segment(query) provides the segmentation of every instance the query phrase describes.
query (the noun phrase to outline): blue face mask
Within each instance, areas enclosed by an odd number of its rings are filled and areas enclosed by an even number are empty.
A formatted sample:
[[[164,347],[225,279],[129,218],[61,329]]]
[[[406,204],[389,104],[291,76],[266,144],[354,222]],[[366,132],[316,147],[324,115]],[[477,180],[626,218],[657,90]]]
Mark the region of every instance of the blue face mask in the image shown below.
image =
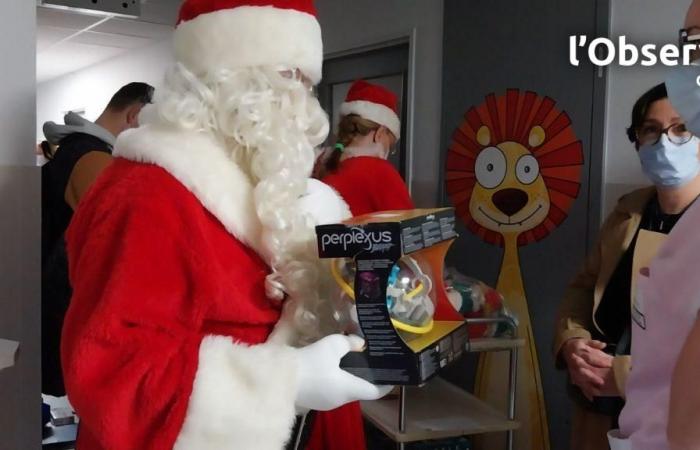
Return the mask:
[[[665,187],[680,187],[694,179],[700,172],[700,161],[698,157],[698,152],[700,140],[695,136],[685,144],[678,145],[671,142],[665,133],[656,144],[642,146],[638,152],[643,172],[656,186]]]

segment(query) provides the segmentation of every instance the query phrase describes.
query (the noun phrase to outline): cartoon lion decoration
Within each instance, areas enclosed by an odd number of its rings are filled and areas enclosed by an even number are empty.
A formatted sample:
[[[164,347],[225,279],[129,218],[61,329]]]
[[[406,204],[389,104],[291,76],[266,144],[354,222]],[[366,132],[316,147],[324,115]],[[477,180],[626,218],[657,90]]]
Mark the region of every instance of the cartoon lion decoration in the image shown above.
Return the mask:
[[[469,230],[487,242],[504,248],[502,264],[496,289],[504,295],[506,305],[519,319],[519,334],[526,342],[519,360],[517,412],[522,428],[516,435],[516,449],[546,450],[550,448],[545,407],[538,358],[520,266],[518,248],[545,238],[564,221],[580,190],[581,174],[584,161],[582,143],[576,137],[569,116],[556,108],[555,100],[529,92],[522,93],[516,89],[510,89],[502,96],[490,94],[480,106],[470,108],[454,134],[447,154],[446,167],[446,189],[459,217]],[[481,397],[505,405],[507,361],[499,355],[486,354],[481,357],[474,390]],[[496,448],[493,441],[481,448]]]

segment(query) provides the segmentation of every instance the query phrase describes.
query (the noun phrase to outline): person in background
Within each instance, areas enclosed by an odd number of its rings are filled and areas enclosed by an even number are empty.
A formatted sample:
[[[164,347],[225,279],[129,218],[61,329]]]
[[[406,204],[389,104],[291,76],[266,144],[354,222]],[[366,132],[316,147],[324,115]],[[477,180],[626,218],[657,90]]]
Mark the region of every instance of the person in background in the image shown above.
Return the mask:
[[[700,202],[694,202],[648,266],[640,270],[638,285],[637,303],[633,307],[637,313],[632,328],[632,354],[634,365],[627,384],[626,403],[620,418],[620,429],[610,433],[610,441],[612,449],[657,450],[700,450],[700,390],[697,383],[700,378],[700,280],[696,267],[700,264]],[[666,81],[671,103],[678,111],[692,133],[700,134],[700,89],[698,85],[700,66],[672,67]],[[687,14],[684,29],[692,35],[700,35],[700,0],[693,0]],[[700,171],[700,162],[691,156],[691,149],[686,149],[688,154],[682,163],[686,171]]]
[[[643,171],[655,186],[624,195],[603,225],[596,245],[589,255],[583,268],[568,287],[559,310],[554,347],[554,353],[558,367],[567,369],[571,381],[577,388],[572,430],[571,448],[575,450],[607,448],[607,431],[615,426],[625,395],[625,387],[630,369],[631,301],[632,265],[639,229],[668,234],[700,193],[699,163],[697,157],[700,140],[687,129],[683,120],[669,101],[665,84],[660,84],[643,94],[634,105],[628,137],[636,147]]]
[[[342,116],[337,134],[337,142],[333,150],[320,155],[317,160],[322,168],[316,175],[322,177],[322,181],[336,190],[346,202],[354,216],[385,210],[413,209],[414,205],[407,188],[399,173],[386,159],[396,146],[400,131],[400,121],[396,95],[383,87],[360,80],[352,85],[340,110]],[[358,403],[351,403],[337,410],[317,414],[308,450],[363,450],[366,446],[360,407]]]
[[[44,157],[48,160],[42,167],[42,393],[58,396],[66,395],[60,363],[60,334],[71,293],[67,270],[67,259],[65,254],[64,235],[79,202],[99,175],[112,161],[111,153],[117,137],[124,131],[138,126],[138,117],[143,106],[151,102],[154,89],[146,83],[135,82],[128,84],[117,91],[99,118],[93,123],[72,112],[65,116],[65,126],[47,122],[43,128],[47,143],[46,147],[57,146],[53,152],[44,151]]]
[[[390,153],[394,151],[400,135],[400,121],[398,111],[398,101],[395,94],[383,87],[360,80],[352,85],[340,110],[342,116],[338,127],[337,142],[330,155],[321,155],[325,160],[321,177],[322,181],[337,190],[350,207],[352,214],[356,216],[378,211],[397,209],[413,209],[414,205],[407,188],[399,173],[387,160]]]

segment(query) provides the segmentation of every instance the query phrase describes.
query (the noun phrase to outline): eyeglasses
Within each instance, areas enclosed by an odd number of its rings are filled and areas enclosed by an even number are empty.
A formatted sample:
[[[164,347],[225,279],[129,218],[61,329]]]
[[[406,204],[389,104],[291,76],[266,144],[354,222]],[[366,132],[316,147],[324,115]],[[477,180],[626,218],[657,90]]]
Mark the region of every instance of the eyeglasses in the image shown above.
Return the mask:
[[[677,145],[681,145],[687,143],[692,139],[693,135],[687,128],[686,125],[681,123],[672,125],[666,128],[662,128],[654,125],[650,125],[644,126],[637,130],[636,133],[637,140],[640,145],[653,145],[659,142],[663,134],[666,134],[671,142]]]

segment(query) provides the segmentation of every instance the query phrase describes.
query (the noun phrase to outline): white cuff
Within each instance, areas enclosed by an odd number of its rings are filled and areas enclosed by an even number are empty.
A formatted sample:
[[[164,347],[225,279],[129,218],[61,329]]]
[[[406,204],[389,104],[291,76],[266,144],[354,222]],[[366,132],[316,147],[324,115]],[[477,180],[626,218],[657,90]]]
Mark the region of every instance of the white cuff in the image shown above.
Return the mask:
[[[279,450],[283,448],[288,439],[295,420],[295,401],[297,394],[297,380],[298,366],[296,352],[290,347],[273,344],[250,346],[234,343],[231,338],[219,336],[207,336],[202,341],[199,352],[199,366],[196,374],[185,420],[173,450],[193,450],[197,449],[218,450],[242,449]]]

